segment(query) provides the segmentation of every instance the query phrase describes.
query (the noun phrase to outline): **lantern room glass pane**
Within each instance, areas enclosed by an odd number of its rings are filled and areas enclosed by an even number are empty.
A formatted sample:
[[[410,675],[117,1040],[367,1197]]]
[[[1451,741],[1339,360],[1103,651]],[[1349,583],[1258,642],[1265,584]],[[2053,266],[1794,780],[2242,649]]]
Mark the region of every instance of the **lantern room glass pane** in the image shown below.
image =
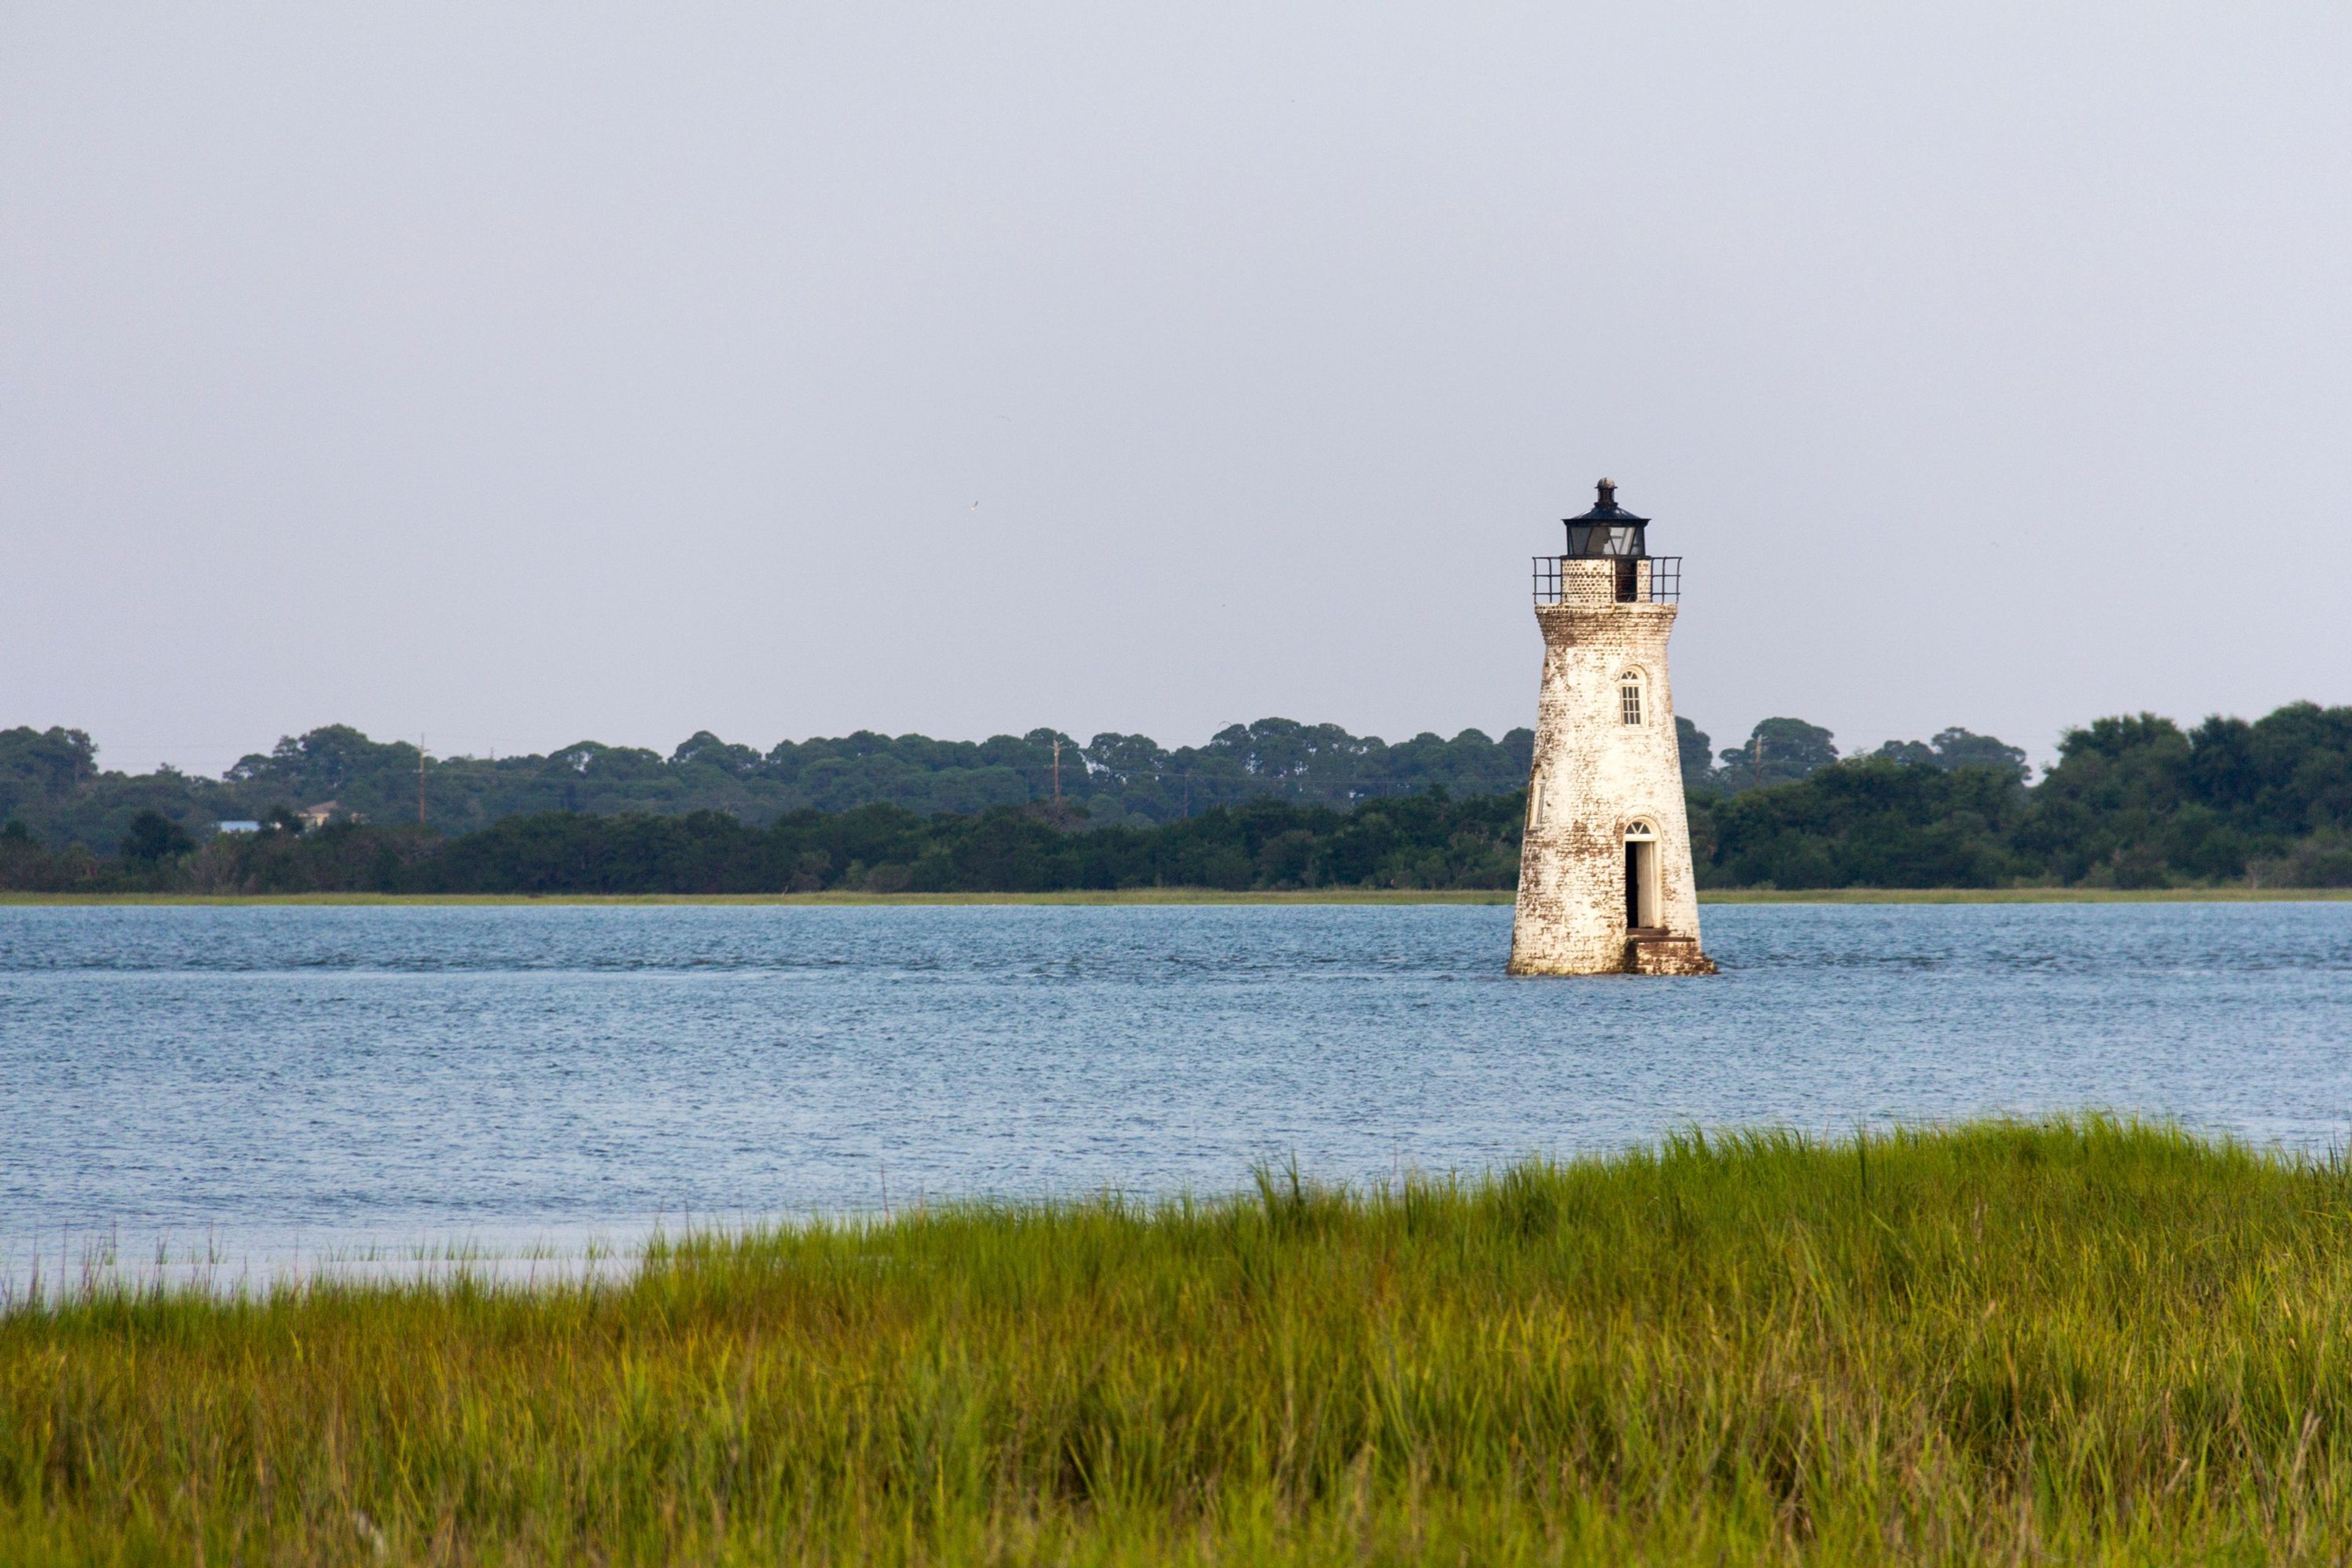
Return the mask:
[[[1646,555],[1643,525],[1614,525],[1570,524],[1568,530],[1567,554],[1571,557],[1595,558],[1638,557]]]

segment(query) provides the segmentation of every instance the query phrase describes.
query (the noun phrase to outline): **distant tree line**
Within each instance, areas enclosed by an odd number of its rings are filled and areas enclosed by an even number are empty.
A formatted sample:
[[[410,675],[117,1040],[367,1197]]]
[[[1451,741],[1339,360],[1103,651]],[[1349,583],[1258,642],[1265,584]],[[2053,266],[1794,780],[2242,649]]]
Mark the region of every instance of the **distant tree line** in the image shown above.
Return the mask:
[[[310,830],[289,812],[256,832],[217,835],[196,847],[156,813],[139,817],[117,858],[101,859],[81,846],[46,851],[16,823],[0,830],[0,887],[19,890],[147,890],[236,894],[330,892],[526,894],[1011,891],[1171,887],[1234,889],[1297,888],[1508,889],[1517,884],[1519,794],[1452,798],[1442,788],[1342,809],[1263,797],[1161,825],[1087,830],[1076,808],[996,806],[976,816],[921,815],[879,802],[835,814],[803,809],[757,827],[726,813],[589,815],[558,812],[515,816],[456,837],[427,828],[344,822]]]
[[[2254,721],[2215,716],[2189,731],[2154,714],[2105,718],[2064,734],[2055,764],[2030,784],[2022,753],[1996,740],[1949,729],[1928,742],[1889,742],[1864,757],[1820,759],[1794,781],[1769,783],[1771,747],[1765,748],[1766,786],[1740,780],[1738,752],[1726,751],[1708,783],[1685,778],[1703,886],[1755,888],[2070,886],[2127,889],[2233,883],[2277,887],[2352,887],[2352,709],[2295,702]],[[1830,742],[1828,733],[1793,721],[1774,720],[1790,748]],[[1725,781],[1751,785],[1727,794]]]
[[[325,726],[243,758],[217,780],[163,767],[144,775],[100,770],[90,735],[70,728],[0,730],[0,820],[16,819],[47,843],[112,852],[141,812],[155,812],[200,839],[220,820],[257,820],[279,805],[388,826],[419,821],[450,835],[478,829],[511,816],[559,812],[597,816],[721,811],[756,826],[806,809],[835,813],[882,803],[919,815],[979,816],[994,807],[1054,802],[1082,808],[1089,826],[1153,826],[1264,797],[1338,806],[1443,788],[1457,797],[1521,789],[1532,761],[1532,731],[1515,729],[1497,742],[1473,729],[1447,739],[1427,732],[1394,744],[1333,726],[1272,718],[1228,727],[1200,747],[1164,748],[1146,735],[1101,733],[1087,743],[1046,728],[976,742],[872,733],[782,743],[764,752],[698,731],[668,753],[584,741],[543,755],[432,757],[407,742],[379,742],[347,726]]]
[[[525,809],[461,832],[349,813],[314,828],[288,795],[255,813],[260,831],[218,835],[146,801],[217,800],[184,774],[97,774],[88,738],[72,731],[0,731],[0,888],[23,890],[537,892],[997,891],[1128,887],[1479,889],[1515,885],[1528,733],[1421,738],[1395,748],[1336,729],[1268,721],[1223,731],[1196,773],[1136,737],[1099,737],[1062,790],[967,811],[922,810],[886,799],[756,815],[700,805],[678,811],[704,751],[648,764],[649,778],[676,792],[613,811]],[[2189,731],[2153,714],[2104,719],[2064,736],[2055,765],[2032,783],[2021,750],[1958,728],[1841,760],[1830,731],[1792,718],[1766,719],[1743,745],[1715,752],[1706,733],[1680,721],[1684,777],[1701,885],[1722,888],[2263,885],[2352,887],[2352,710],[2295,703],[2252,722],[2215,717]],[[360,771],[312,773],[341,744],[374,745],[351,731],[323,731],[242,764],[221,787],[365,780]],[[123,818],[106,847],[37,830],[27,796],[70,819],[100,796]],[[1156,820],[1118,793],[1200,787],[1208,778],[1231,793]],[[1363,771],[1402,754],[1469,783]],[[913,737],[887,742],[902,765],[919,741]]]
[[[257,821],[279,807],[387,826],[419,822],[457,835],[511,817],[555,811],[596,816],[722,811],[756,826],[803,809],[833,813],[884,803],[920,815],[979,816],[992,807],[1052,803],[1080,808],[1088,827],[1157,825],[1264,797],[1341,807],[1440,788],[1457,797],[1520,790],[1531,765],[1533,732],[1518,728],[1496,740],[1473,728],[1447,739],[1427,732],[1394,744],[1336,726],[1269,718],[1224,729],[1202,746],[1166,749],[1147,736],[1105,732],[1085,744],[1047,728],[972,742],[868,733],[780,744],[764,752],[698,731],[667,754],[584,741],[543,755],[430,757],[407,742],[380,742],[348,726],[325,726],[241,759],[216,780],[163,765],[146,774],[100,769],[97,745],[86,731],[66,728],[0,730],[0,821],[16,820],[47,844],[114,853],[142,813],[159,814],[193,839],[204,839],[221,820]],[[1776,718],[1759,723],[1747,744],[1714,755],[1706,734],[1678,720],[1685,784],[1696,793],[1727,794],[1801,778],[1837,757],[1829,731],[1798,720]],[[1930,746],[1910,742],[1900,761],[2024,763],[2022,751],[1950,730]]]
[[[1841,760],[1831,731],[1798,719],[1776,717],[1759,721],[1744,744],[1713,753],[1709,737],[1686,719],[1676,719],[1685,787],[1695,795],[1724,795],[1804,780]],[[1940,731],[1931,742],[1888,741],[1866,757],[1942,772],[1978,766],[2023,780],[2028,777],[2027,753],[2021,748],[1956,727]]]

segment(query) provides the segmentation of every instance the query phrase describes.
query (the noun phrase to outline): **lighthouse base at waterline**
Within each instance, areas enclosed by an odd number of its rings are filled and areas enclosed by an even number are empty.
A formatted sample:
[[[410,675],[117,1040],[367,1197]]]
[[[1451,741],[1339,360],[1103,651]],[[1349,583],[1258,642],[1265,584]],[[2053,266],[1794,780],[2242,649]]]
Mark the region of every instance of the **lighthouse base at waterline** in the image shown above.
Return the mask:
[[[1562,898],[1556,889],[1557,878],[1543,875],[1559,868],[1539,864],[1521,885],[1507,971],[1514,976],[1559,976],[1619,974],[1673,976],[1715,974],[1718,966],[1703,952],[1693,900],[1684,889],[1664,921],[1639,925],[1612,914],[1598,898]]]
[[[1514,976],[1566,976],[1622,973],[1658,976],[1692,976],[1718,974],[1718,965],[1703,952],[1696,938],[1636,931],[1629,933],[1620,947],[1578,959],[1557,954],[1548,959],[1524,958],[1515,952],[1507,969]]]

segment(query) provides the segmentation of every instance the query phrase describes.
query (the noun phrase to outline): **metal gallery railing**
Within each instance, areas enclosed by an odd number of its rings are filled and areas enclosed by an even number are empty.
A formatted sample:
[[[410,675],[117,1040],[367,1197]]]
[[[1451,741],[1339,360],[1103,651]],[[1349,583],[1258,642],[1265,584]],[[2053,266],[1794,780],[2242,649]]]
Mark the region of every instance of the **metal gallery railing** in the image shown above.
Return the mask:
[[[1601,557],[1538,556],[1533,558],[1534,603],[1539,606],[1562,604],[1565,563],[1607,561],[1613,567],[1609,584],[1613,602],[1674,605],[1679,602],[1682,557]]]

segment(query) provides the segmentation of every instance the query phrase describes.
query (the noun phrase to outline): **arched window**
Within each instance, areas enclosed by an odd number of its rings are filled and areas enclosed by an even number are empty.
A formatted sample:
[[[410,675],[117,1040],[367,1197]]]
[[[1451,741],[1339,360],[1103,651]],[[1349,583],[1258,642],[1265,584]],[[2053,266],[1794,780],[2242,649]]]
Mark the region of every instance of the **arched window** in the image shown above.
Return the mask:
[[[1630,670],[1621,675],[1619,681],[1622,722],[1628,725],[1639,725],[1644,723],[1644,706],[1642,677],[1639,671]]]

